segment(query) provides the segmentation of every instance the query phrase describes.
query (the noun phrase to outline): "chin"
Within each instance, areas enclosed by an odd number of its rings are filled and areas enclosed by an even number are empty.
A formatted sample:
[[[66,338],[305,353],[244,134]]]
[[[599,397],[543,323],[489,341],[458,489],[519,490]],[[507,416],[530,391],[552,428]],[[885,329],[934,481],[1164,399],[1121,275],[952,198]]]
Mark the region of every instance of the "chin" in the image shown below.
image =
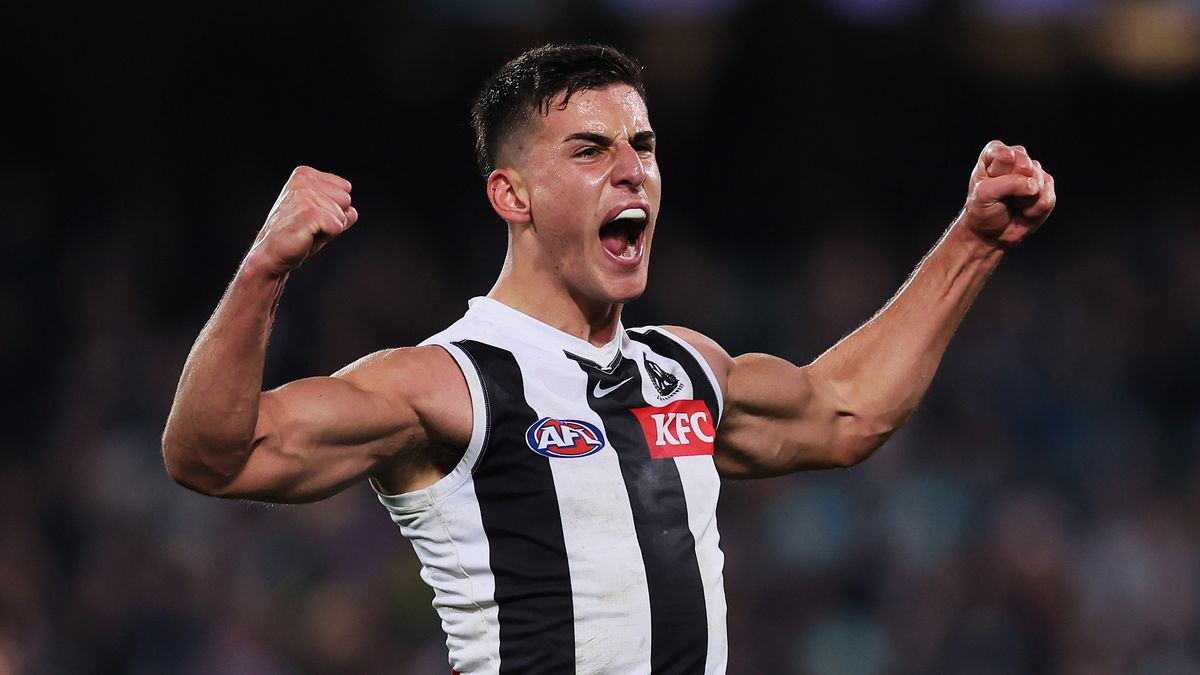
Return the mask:
[[[620,284],[609,289],[609,294],[612,303],[623,304],[634,301],[643,295],[646,289],[646,281],[642,279],[635,283]]]
[[[617,271],[609,269],[592,269],[592,273],[583,278],[579,278],[577,284],[570,284],[573,288],[572,295],[586,302],[607,305],[628,303],[642,296],[647,288],[647,275],[644,265],[639,269],[629,269]]]
[[[613,299],[613,304],[624,305],[634,301],[641,297],[643,293],[641,292],[621,296]]]

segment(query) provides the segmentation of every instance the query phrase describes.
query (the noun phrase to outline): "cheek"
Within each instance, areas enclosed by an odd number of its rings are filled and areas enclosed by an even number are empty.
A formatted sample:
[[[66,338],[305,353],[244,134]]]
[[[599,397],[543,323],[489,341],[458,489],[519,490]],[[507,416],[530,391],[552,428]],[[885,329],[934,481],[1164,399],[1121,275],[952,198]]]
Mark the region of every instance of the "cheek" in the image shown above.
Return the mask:
[[[536,176],[534,182],[536,186],[531,192],[535,200],[534,206],[538,207],[547,212],[563,212],[568,205],[573,205],[581,200],[581,185],[577,177],[570,173],[571,167],[567,166],[561,166],[557,161],[545,164],[544,170]]]
[[[645,169],[647,189],[652,189],[657,193],[661,188],[661,175],[657,163],[652,162],[645,165]]]
[[[554,174],[552,164],[546,173],[540,176],[531,192],[532,205],[537,219],[546,223],[553,223],[557,229],[566,230],[570,226],[578,227],[581,221],[585,221],[592,216],[598,205],[594,181],[575,174],[570,175]]]

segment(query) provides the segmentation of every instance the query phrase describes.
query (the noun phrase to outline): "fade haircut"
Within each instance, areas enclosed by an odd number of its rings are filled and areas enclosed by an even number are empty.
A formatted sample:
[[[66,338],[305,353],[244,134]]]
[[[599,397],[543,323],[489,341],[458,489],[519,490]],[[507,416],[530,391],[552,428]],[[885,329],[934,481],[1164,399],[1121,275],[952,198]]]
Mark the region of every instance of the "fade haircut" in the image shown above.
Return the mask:
[[[558,109],[565,109],[572,95],[581,90],[599,89],[612,84],[625,84],[637,91],[644,101],[646,97],[640,64],[614,47],[598,44],[567,44],[563,45],[546,45],[529,50],[506,64],[497,72],[486,80],[472,107],[471,120],[476,139],[476,160],[485,180],[496,167],[499,152],[510,136],[531,120],[534,112],[548,116],[553,99],[562,94]]]

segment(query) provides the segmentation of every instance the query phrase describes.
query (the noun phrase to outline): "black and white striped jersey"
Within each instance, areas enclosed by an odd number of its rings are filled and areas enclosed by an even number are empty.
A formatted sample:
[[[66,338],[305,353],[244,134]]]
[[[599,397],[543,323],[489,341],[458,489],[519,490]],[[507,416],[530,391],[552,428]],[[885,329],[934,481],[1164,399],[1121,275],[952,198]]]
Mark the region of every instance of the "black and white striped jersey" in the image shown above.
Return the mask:
[[[474,420],[472,438],[461,462],[445,477],[424,490],[379,497],[418,553],[447,637],[450,665],[460,673],[724,674],[727,648],[721,550],[715,517],[720,481],[711,454],[723,398],[708,364],[689,344],[658,328],[622,329],[610,344],[598,348],[491,299],[476,298],[463,318],[424,343],[442,345],[459,363],[471,392]]]

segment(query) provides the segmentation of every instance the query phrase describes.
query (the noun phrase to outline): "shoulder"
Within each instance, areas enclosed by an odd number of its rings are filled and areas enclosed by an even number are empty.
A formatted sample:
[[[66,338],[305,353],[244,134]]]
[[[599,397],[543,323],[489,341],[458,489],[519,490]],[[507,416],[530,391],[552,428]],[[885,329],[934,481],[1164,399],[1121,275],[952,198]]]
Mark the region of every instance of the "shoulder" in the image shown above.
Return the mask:
[[[420,386],[427,379],[437,379],[458,370],[454,360],[443,347],[436,345],[423,345],[423,346],[396,348],[382,350],[366,355],[337,371],[333,376],[350,381],[360,386],[370,386],[393,382],[399,378],[409,386]]]
[[[729,373],[734,364],[734,360],[723,347],[714,340],[700,332],[689,328],[678,326],[659,326],[662,330],[676,337],[689,345],[704,358],[722,390],[725,391]]]
[[[445,347],[438,345],[421,346],[387,349],[368,354],[334,373],[333,377],[345,380],[371,395],[387,401],[392,406],[410,411],[420,419],[432,436],[454,439],[470,438],[471,398],[465,378],[458,364]]]

